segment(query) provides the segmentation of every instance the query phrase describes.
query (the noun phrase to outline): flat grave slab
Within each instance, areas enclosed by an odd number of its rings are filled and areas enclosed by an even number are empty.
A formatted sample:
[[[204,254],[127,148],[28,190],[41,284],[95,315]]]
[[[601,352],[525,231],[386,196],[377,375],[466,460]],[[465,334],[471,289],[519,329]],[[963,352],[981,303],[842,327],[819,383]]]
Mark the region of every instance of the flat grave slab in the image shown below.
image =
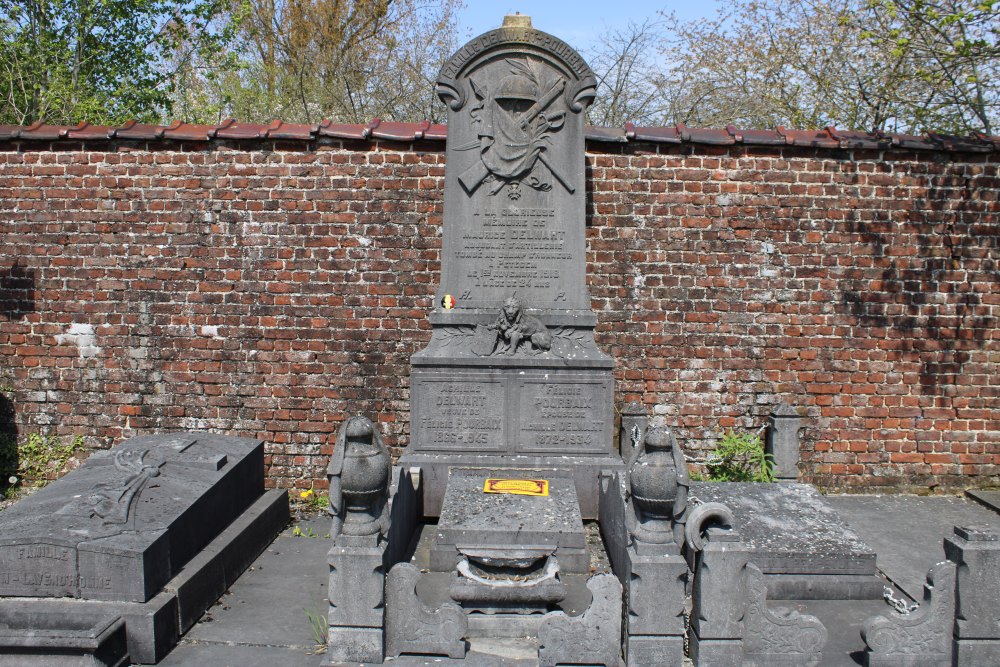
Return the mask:
[[[441,515],[431,553],[431,569],[437,571],[449,571],[454,568],[461,552],[475,549],[514,552],[535,548],[554,551],[563,572],[587,572],[589,565],[584,528],[572,472],[552,470],[460,469],[451,470]],[[491,478],[524,479],[543,479],[549,482],[548,496],[535,496],[484,492],[484,483]]]
[[[916,601],[921,600],[928,570],[936,563],[945,559],[943,538],[951,536],[955,525],[966,526],[981,525],[1000,532],[1000,515],[972,501],[952,496],[921,497],[910,495],[846,495],[828,497],[827,500],[859,535],[878,552],[878,567],[890,581]]]
[[[752,559],[768,577],[769,599],[867,599],[881,597],[883,583],[877,576],[875,552],[845,523],[838,513],[813,486],[803,484],[727,483],[693,482],[690,493],[700,502],[722,502],[732,509],[742,540],[753,551]]]

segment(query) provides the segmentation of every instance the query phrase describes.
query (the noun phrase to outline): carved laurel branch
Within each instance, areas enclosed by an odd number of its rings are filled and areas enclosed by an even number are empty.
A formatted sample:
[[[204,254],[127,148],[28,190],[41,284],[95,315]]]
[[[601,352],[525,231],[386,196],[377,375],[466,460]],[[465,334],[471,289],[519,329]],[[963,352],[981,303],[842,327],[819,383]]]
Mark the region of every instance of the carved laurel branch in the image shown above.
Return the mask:
[[[457,344],[468,343],[475,333],[476,327],[469,325],[450,326],[442,328],[437,331],[441,347],[448,347],[453,344]]]
[[[550,330],[553,340],[553,348],[552,352],[559,356],[565,356],[569,352],[587,350],[593,347],[591,339],[587,336],[584,330],[571,327],[557,327]],[[556,340],[561,343],[557,349]]]

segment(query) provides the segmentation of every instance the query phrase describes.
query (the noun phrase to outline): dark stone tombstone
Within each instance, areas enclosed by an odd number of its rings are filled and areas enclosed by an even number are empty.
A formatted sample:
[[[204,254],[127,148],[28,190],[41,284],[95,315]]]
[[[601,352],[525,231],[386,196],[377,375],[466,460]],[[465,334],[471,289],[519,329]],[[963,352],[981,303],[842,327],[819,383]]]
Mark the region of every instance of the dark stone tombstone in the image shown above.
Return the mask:
[[[449,107],[441,286],[430,319],[434,333],[428,346],[411,359],[411,441],[401,463],[424,470],[426,514],[439,514],[450,467],[560,468],[574,473],[583,516],[596,518],[598,470],[623,467],[613,452],[613,361],[594,344],[595,315],[591,310],[585,280],[584,111],[595,95],[596,78],[581,57],[563,41],[532,28],[528,17],[513,16],[498,29],[473,39],[443,66],[437,92]]]
[[[102,645],[91,626],[79,626],[83,617],[103,623],[105,619],[124,618],[129,654],[133,662],[156,662],[243,571],[288,521],[287,495],[282,490],[263,494],[263,445],[260,441],[206,434],[180,433],[132,438],[110,450],[92,454],[81,467],[4,511],[0,517],[0,627],[17,627],[29,636],[43,630],[54,639],[31,647],[16,633],[0,640],[0,654],[5,648],[47,656],[48,664],[62,664],[46,651],[68,649],[71,644],[84,653],[93,644],[92,656]]]

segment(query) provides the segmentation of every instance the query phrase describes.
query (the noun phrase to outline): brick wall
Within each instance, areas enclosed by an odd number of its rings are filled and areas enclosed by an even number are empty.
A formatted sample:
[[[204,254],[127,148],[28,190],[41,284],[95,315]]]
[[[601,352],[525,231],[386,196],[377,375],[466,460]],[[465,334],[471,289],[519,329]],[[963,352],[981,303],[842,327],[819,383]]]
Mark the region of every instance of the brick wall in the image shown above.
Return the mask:
[[[266,439],[270,484],[320,487],[338,424],[351,412],[376,416],[397,454],[408,438],[408,358],[429,339],[428,313],[439,273],[444,157],[441,141],[181,142],[10,142],[0,143],[0,381],[9,387],[19,433],[82,434],[90,447],[105,447],[129,435],[179,429],[204,429]],[[599,344],[616,358],[616,401],[642,400],[659,422],[675,426],[687,450],[709,450],[725,428],[756,429],[780,400],[799,406],[807,416],[803,450],[805,477],[826,487],[858,489],[980,486],[1000,483],[1000,153],[834,149],[595,142],[588,143],[588,280],[599,321]]]

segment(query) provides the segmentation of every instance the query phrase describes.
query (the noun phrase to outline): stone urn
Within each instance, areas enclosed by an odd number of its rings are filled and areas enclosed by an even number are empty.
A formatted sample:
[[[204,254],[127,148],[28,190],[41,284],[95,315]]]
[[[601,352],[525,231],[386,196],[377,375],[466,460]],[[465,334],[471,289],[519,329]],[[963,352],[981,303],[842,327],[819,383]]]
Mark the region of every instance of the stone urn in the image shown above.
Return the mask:
[[[380,435],[370,420],[360,416],[353,416],[342,426],[338,436],[333,457],[328,468],[331,508],[341,523],[340,532],[349,535],[368,535],[380,532],[384,505],[388,490],[391,463],[389,454]]]
[[[673,534],[673,521],[678,516],[677,509],[679,489],[682,477],[686,477],[683,470],[678,470],[677,445],[673,435],[668,429],[654,428],[649,430],[631,458],[628,469],[630,499],[636,515],[636,537],[646,542],[661,543],[671,541]]]

